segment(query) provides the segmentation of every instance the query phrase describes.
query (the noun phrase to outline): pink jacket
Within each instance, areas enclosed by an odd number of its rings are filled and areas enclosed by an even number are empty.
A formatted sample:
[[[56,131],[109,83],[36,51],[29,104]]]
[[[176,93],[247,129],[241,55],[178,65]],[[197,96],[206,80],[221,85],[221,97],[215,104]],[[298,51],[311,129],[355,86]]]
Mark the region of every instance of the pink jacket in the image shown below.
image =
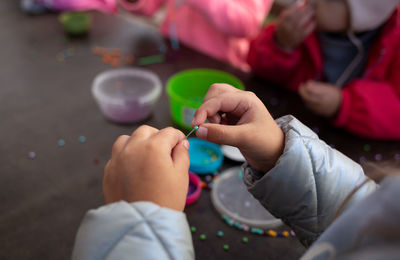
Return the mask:
[[[366,137],[378,139],[400,140],[400,4],[398,9],[385,24],[379,37],[370,50],[368,62],[363,77],[355,79],[341,89],[343,97],[341,106],[334,123],[356,134]],[[254,72],[271,81],[285,86],[296,91],[301,83],[310,79],[323,78],[323,65],[319,41],[315,33],[310,35],[304,42],[291,53],[281,50],[274,41],[275,25],[270,25],[264,29],[251,45],[248,60]]]
[[[140,0],[134,4],[124,0],[120,0],[122,6],[128,10],[138,14],[150,16],[157,12],[163,4],[167,4],[167,15],[160,29],[163,36],[169,36],[169,28],[171,21],[175,20],[177,27],[177,36],[182,43],[219,60],[228,61],[233,65],[245,71],[249,71],[249,67],[246,61],[250,40],[256,36],[261,29],[262,24],[269,11],[272,4],[273,0]],[[184,2],[180,7],[175,7],[175,2]]]

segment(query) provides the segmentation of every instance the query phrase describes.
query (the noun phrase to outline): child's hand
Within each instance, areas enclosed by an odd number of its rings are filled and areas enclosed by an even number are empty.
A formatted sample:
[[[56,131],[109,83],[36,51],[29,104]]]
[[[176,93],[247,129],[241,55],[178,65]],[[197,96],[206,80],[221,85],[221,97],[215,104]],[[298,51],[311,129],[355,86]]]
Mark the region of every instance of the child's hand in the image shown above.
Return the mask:
[[[300,4],[296,2],[287,9],[282,12],[279,17],[276,24],[275,39],[276,43],[282,48],[288,51],[291,51],[296,48],[299,44],[303,42],[308,35],[313,32],[316,27],[315,17],[315,12],[314,7],[310,4]]]
[[[308,81],[300,86],[299,93],[305,103],[310,110],[319,115],[327,117],[332,117],[336,115],[341,105],[342,99],[342,94],[341,90],[337,87],[330,84],[313,81]]]
[[[113,145],[111,158],[105,167],[103,183],[103,191],[106,203],[110,203],[122,200],[129,202],[142,201],[151,201],[163,207],[169,208],[180,211],[184,209],[188,187],[188,182],[189,158],[188,151],[189,143],[182,132],[172,128],[167,128],[160,131],[154,128],[147,126],[141,126],[130,136],[124,135],[119,137]]]
[[[269,113],[265,106],[253,93],[239,90],[229,85],[223,84],[214,84],[210,88],[203,101],[202,106],[198,109],[192,122],[192,126],[201,125],[196,133],[197,137],[216,143],[230,145],[238,147],[248,162],[255,168],[263,172],[269,171],[276,163],[283,152],[284,146],[284,134]],[[210,122],[205,124],[207,117]]]

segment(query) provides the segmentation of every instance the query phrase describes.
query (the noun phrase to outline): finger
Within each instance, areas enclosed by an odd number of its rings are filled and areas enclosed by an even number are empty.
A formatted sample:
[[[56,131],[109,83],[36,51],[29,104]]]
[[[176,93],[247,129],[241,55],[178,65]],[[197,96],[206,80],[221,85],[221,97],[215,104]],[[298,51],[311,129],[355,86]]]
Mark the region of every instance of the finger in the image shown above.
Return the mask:
[[[296,3],[295,5],[294,3],[294,8],[290,10],[289,17],[287,18],[289,23],[293,24],[294,26],[298,26],[299,22],[306,16],[311,12],[312,13],[314,13],[314,10],[309,6],[308,5],[304,6],[300,6]]]
[[[159,149],[161,149],[166,152],[171,152],[174,147],[183,140],[186,139],[185,135],[181,131],[171,127],[169,127],[159,131],[159,132],[152,137],[152,141],[156,143],[158,145]]]
[[[221,112],[225,113],[229,113],[239,117],[243,115],[251,106],[249,97],[248,92],[241,91],[239,92],[234,92],[224,93],[205,102],[200,107],[196,112],[194,118],[192,122],[192,126],[196,125],[200,125],[205,122],[208,117],[212,117],[218,113]]]
[[[246,127],[245,125],[232,126],[228,125],[212,124],[204,124],[199,127],[196,133],[197,137],[214,143],[221,144],[225,144],[233,146],[240,146],[242,137]]]
[[[234,87],[228,84],[218,83],[211,85],[207,92],[207,93],[204,98],[203,101],[204,102],[210,99],[223,93],[241,91]]]
[[[146,139],[158,132],[159,130],[153,127],[146,125],[142,125],[133,132],[131,136],[135,138]]]
[[[114,157],[118,155],[124,148],[127,144],[130,138],[130,136],[126,135],[122,135],[117,138],[117,139],[114,143],[112,149],[112,153],[111,157]]]
[[[186,139],[184,139],[173,148],[172,153],[172,157],[173,163],[175,167],[179,172],[184,172],[186,175],[189,170],[190,162],[188,150],[189,150],[189,141]]]
[[[315,14],[313,10],[308,8],[307,10],[306,8],[299,18],[298,25],[298,26],[302,28],[306,26],[311,23],[311,22],[314,18]]]
[[[214,115],[210,117],[208,117],[209,122],[212,123],[217,124],[221,123],[221,115],[217,113],[217,114]]]
[[[304,29],[303,32],[303,38],[307,38],[316,28],[317,24],[315,21],[310,22]]]

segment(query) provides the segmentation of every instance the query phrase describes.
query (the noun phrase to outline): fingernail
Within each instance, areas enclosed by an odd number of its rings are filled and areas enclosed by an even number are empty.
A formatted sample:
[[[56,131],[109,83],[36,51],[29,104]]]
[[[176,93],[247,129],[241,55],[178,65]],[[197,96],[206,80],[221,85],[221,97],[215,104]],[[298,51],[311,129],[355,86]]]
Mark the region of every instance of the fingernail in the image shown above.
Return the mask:
[[[189,150],[190,144],[188,140],[183,140],[182,144],[183,144],[185,148]]]
[[[196,132],[196,136],[202,139],[206,139],[207,137],[208,129],[204,127],[200,126],[198,130]]]

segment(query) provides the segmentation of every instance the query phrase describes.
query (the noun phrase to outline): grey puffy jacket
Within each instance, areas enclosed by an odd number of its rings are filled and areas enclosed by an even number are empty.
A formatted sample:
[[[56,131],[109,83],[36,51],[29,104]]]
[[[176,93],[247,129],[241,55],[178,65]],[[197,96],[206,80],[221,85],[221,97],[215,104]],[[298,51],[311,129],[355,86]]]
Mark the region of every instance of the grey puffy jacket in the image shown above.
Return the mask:
[[[302,242],[308,244],[316,240],[321,233],[331,224],[338,208],[349,193],[366,178],[360,166],[339,152],[333,149],[320,140],[313,132],[292,116],[287,116],[276,120],[286,135],[284,153],[272,170],[265,174],[254,170],[245,164],[244,180],[250,191],[268,210],[283,220],[293,228]],[[194,259],[192,240],[185,214],[164,208],[149,202],[137,202],[133,203],[119,202],[89,211],[86,215],[77,234],[72,259]],[[354,244],[360,242],[358,238],[360,229],[362,229],[361,221],[355,220],[361,226],[353,225],[349,228],[349,223],[353,224],[355,215],[360,214],[360,209],[353,212],[358,207],[364,208],[371,198],[382,196],[381,188],[359,204],[359,202],[379,187],[372,181],[368,181],[351,199],[342,215],[329,228],[311,248],[303,259],[330,259],[354,247]],[[400,178],[396,178],[398,187],[394,181],[388,183],[395,187],[384,192],[396,192],[400,197]],[[336,234],[350,230],[352,234],[346,234],[346,240]],[[393,215],[400,220],[400,205]]]

